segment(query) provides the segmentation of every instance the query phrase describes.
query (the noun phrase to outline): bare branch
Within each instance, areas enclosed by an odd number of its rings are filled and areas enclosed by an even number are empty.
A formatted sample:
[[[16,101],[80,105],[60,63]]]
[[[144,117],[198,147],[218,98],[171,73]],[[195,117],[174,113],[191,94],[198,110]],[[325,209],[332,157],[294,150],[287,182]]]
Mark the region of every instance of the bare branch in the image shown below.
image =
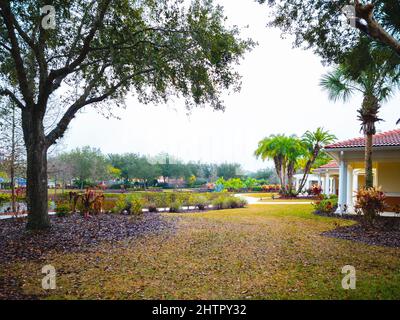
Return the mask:
[[[10,97],[11,100],[14,101],[19,108],[22,109],[24,108],[24,106],[20,100],[16,97],[14,93],[7,89],[0,89],[0,96],[6,96]]]
[[[131,75],[126,77],[116,84],[103,94],[99,96],[87,99],[93,89],[97,83],[98,78],[99,78],[108,66],[105,65],[99,72],[99,76],[94,78],[76,102],[71,105],[58,123],[56,127],[48,134],[46,138],[48,147],[55,143],[57,140],[63,136],[68,126],[79,110],[88,105],[103,101],[109,97],[117,91],[121,87],[126,84],[129,80],[139,75],[140,75],[152,72],[156,69],[153,68],[147,69]]]

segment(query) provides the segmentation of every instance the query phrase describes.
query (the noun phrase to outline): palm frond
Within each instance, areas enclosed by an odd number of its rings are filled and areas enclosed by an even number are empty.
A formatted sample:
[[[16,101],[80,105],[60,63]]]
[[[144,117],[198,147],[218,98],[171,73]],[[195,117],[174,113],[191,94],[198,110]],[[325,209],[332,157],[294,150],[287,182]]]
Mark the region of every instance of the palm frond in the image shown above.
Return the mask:
[[[345,103],[349,100],[353,93],[353,89],[349,86],[347,82],[344,78],[342,73],[339,68],[323,76],[320,81],[320,85],[324,90],[328,92],[329,99],[335,102],[342,99]]]

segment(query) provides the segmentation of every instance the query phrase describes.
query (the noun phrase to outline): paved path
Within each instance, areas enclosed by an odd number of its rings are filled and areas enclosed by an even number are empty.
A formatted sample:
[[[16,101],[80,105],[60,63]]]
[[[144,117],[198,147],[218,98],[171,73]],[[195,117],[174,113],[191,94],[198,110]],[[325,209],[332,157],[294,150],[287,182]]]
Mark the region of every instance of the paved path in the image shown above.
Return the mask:
[[[247,196],[244,194],[235,194],[236,197],[240,197],[245,199],[248,203],[248,204],[267,205],[301,205],[310,204],[313,202],[309,201],[301,201],[303,202],[297,201],[275,201],[273,200],[265,202],[264,201],[260,201],[260,198],[251,197]]]

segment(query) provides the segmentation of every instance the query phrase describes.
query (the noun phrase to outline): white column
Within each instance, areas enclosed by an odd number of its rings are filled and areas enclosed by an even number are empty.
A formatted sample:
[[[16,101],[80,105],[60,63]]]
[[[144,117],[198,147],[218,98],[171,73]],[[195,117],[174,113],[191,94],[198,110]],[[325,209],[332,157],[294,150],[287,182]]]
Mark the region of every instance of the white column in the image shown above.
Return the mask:
[[[330,177],[329,172],[326,172],[325,177],[324,193],[325,195],[329,195],[329,187]]]
[[[347,193],[347,203],[348,211],[351,211],[353,208],[353,168],[350,166],[348,166],[347,169]]]
[[[322,187],[321,174],[322,173],[318,173],[318,185]]]
[[[333,179],[332,182],[332,194],[334,194],[335,196],[336,192],[336,181],[335,177],[331,178]]]
[[[334,194],[334,178],[332,177],[330,177],[330,189],[329,193],[330,195]]]
[[[340,160],[339,169],[339,191],[338,204],[338,208],[337,213],[342,214],[343,212],[344,205],[346,204],[347,180],[347,166],[346,162],[342,159]]]
[[[357,170],[358,171],[353,171],[353,196],[352,194],[353,205],[355,204],[355,200],[356,196],[355,192],[358,191],[359,186],[358,183],[359,171]]]

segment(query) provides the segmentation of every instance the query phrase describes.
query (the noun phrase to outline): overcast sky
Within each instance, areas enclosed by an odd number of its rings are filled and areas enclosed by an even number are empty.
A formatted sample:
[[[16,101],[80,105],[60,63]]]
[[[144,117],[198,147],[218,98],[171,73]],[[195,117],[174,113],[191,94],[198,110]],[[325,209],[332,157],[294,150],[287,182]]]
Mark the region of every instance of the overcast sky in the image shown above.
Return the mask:
[[[127,98],[127,109],[116,112],[123,120],[108,120],[89,107],[73,121],[64,142],[67,149],[89,145],[100,148],[104,153],[117,153],[132,152],[153,155],[163,152],[168,152],[186,161],[223,162],[238,162],[247,170],[255,170],[272,165],[255,159],[253,155],[259,140],[268,135],[281,133],[302,135],[306,130],[313,130],[320,126],[328,129],[340,139],[352,138],[360,135],[360,126],[356,119],[356,110],[361,102],[361,97],[357,97],[347,104],[330,102],[318,85],[320,78],[328,69],[322,66],[319,58],[310,52],[292,48],[290,40],[280,39],[280,31],[266,28],[267,8],[249,0],[234,1],[230,0],[217,0],[224,6],[229,24],[249,28],[243,30],[243,37],[250,37],[260,44],[246,56],[239,69],[242,76],[243,85],[240,93],[224,96],[226,108],[225,113],[212,111],[210,108],[195,110],[188,116],[179,100],[160,106],[141,105],[133,98]],[[383,131],[394,129],[396,120],[400,117],[399,95],[397,95],[381,109],[381,117],[386,121],[379,124],[378,128]]]

